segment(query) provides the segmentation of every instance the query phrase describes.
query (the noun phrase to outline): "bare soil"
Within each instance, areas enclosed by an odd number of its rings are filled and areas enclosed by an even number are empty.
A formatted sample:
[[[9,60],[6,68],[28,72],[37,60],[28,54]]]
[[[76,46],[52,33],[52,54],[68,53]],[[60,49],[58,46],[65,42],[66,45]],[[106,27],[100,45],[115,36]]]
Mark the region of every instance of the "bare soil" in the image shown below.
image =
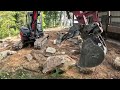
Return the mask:
[[[115,69],[112,65],[115,58],[119,56],[120,58],[120,46],[112,43],[106,42],[108,48],[108,52],[103,63],[100,65],[96,67],[95,66],[95,70],[94,72],[90,74],[86,74],[80,73],[78,68],[77,67],[73,67],[66,72],[61,75],[64,76],[59,78],[68,78],[85,79],[119,79],[120,77],[120,71]],[[33,47],[27,47],[23,49],[18,51],[16,54],[10,56],[5,59],[0,61],[0,70],[3,70],[7,72],[15,72],[20,69],[22,70],[23,69],[22,66],[23,62],[24,63],[28,61],[23,58],[23,57],[28,54],[32,51]],[[45,33],[48,33],[50,37],[49,36],[49,40],[47,46],[49,46],[55,48],[57,51],[61,52],[65,52],[66,55],[70,55],[69,56],[77,61],[79,60],[79,53],[78,54],[76,53],[73,54],[71,51],[73,50],[77,50],[79,52],[79,48],[77,44],[76,46],[73,42],[68,41],[64,41],[61,45],[57,46],[59,45],[54,45],[53,42],[57,37],[57,33],[60,32],[64,32],[67,30],[65,29],[61,31],[61,29],[57,30],[59,28],[57,28],[52,31],[52,29],[45,31]],[[31,72],[33,76],[30,78],[34,78],[34,75],[37,76],[35,75],[40,75],[40,73]],[[2,51],[7,49],[11,49],[7,47],[8,48],[0,49],[0,51]],[[42,75],[41,73],[42,77],[47,77],[43,73]],[[12,46],[12,43],[8,42],[11,44],[8,46]],[[58,77],[53,77],[56,78]],[[48,77],[46,78],[50,78]],[[48,75],[47,76],[50,76]]]

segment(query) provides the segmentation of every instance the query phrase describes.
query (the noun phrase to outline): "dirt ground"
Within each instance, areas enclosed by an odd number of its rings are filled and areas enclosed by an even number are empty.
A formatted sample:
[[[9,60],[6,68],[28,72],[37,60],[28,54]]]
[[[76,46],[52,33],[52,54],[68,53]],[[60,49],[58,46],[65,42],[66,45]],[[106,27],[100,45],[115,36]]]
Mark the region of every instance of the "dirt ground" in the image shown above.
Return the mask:
[[[108,48],[108,52],[103,63],[100,65],[96,67],[95,66],[95,70],[94,72],[90,74],[86,74],[80,73],[77,67],[74,67],[70,69],[64,73],[62,75],[61,79],[64,78],[68,79],[67,78],[84,79],[119,79],[120,77],[120,71],[113,68],[111,64],[116,57],[119,56],[120,58],[120,46],[117,45],[112,43],[106,42]],[[15,72],[20,69],[22,70],[23,68],[20,66],[27,61],[23,59],[24,56],[28,54],[32,51],[33,47],[29,48],[31,47],[27,47],[23,49],[18,51],[16,54],[10,56],[5,59],[0,61],[0,70],[3,70],[7,72]],[[77,61],[79,60],[79,53],[74,54],[70,52],[73,50],[75,50],[79,51],[79,49],[78,45],[76,45],[72,42],[68,41],[64,41],[61,45],[54,45],[53,43],[53,39],[54,41],[57,37],[57,33],[60,32],[64,32],[65,30],[62,31],[54,30],[51,29],[50,31],[48,30],[44,32],[47,33],[48,33],[50,37],[49,36],[49,40],[47,46],[54,47],[57,51],[64,52],[65,52],[66,55],[68,55]],[[31,78],[34,78],[34,75],[40,75],[40,74],[43,76],[41,77],[46,77],[46,75],[40,73],[35,72],[31,72],[34,73],[32,77],[31,75]],[[12,44],[11,45],[10,43],[9,48],[5,48],[8,49],[10,49],[10,47]],[[5,49],[1,49],[0,51],[6,50]],[[54,78],[56,78],[55,76]]]

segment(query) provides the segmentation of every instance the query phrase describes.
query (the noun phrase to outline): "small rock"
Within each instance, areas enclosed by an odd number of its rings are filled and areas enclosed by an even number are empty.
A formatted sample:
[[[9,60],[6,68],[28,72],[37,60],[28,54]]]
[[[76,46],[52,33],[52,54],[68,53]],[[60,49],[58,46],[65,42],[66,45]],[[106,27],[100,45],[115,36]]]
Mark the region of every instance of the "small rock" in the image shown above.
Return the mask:
[[[45,56],[43,55],[42,54],[39,50],[35,50],[31,52],[32,57],[33,55],[33,59],[34,59],[41,65],[39,66],[43,66],[44,62],[47,60]]]
[[[59,68],[64,71],[68,70],[70,67],[76,64],[76,61],[72,59],[72,58],[67,55],[59,55],[55,56],[52,56],[48,57],[46,61],[43,66],[43,71],[41,72],[46,73],[50,72],[56,68]]]
[[[7,42],[3,42],[1,43],[0,44],[1,49],[2,48],[6,48],[9,44]]]
[[[54,54],[56,51],[56,49],[51,47],[48,47],[46,50],[47,53],[51,53]]]
[[[120,57],[116,57],[115,61],[114,59],[113,65],[115,68],[120,70]]]
[[[62,52],[58,51],[57,50],[56,55],[62,55],[60,54],[65,55],[65,52]]]
[[[74,54],[80,54],[80,51],[76,50],[71,50],[71,53]]]
[[[5,58],[9,55],[12,55],[18,52],[14,51],[6,50],[2,52],[0,52],[0,60],[4,59]]]
[[[54,39],[53,44],[56,45],[57,43],[56,39],[55,41]]]
[[[7,51],[0,52],[0,60],[1,60],[7,57],[8,55],[9,50],[5,50]]]
[[[12,55],[18,52],[14,51],[8,51],[8,55]]]
[[[4,43],[4,48],[8,46],[9,44],[8,43]]]
[[[31,61],[33,58],[34,57],[30,54],[26,55],[25,58],[29,61]]]
[[[60,53],[64,55],[65,53],[66,52],[62,52]]]
[[[79,69],[80,73],[86,74],[90,74],[95,71],[95,67],[91,68],[85,68],[79,67],[80,71]]]

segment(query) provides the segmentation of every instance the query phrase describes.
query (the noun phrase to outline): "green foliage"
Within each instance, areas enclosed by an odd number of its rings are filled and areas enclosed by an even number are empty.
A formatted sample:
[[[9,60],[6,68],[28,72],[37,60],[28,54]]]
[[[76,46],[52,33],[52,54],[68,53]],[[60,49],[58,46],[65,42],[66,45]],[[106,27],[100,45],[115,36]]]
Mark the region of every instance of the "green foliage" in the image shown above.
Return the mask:
[[[18,34],[19,32],[19,28],[24,25],[25,27],[26,25],[26,17],[27,11],[0,11],[0,39],[10,36],[13,36]],[[43,29],[46,28],[53,27],[57,27],[60,23],[60,12],[58,11],[42,11],[42,25]]]
[[[45,15],[45,18],[46,28],[51,27],[57,27],[60,23],[60,12],[58,11],[44,11]]]
[[[0,11],[0,38],[2,38],[10,36],[17,35],[19,32],[20,25],[21,26],[25,24],[25,12],[23,11]]]

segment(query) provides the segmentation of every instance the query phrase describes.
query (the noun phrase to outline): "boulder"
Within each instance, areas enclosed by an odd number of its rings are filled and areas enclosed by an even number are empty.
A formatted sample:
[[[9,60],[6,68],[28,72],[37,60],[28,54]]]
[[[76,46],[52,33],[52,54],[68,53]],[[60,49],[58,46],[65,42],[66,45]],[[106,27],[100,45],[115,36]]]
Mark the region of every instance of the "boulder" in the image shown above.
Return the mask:
[[[24,69],[28,70],[33,71],[39,72],[40,71],[39,68],[39,62],[38,64],[35,60],[31,60],[33,61],[27,62],[22,65]]]
[[[52,56],[48,57],[45,63],[44,63],[42,72],[45,73],[51,72],[52,71],[57,68],[59,68],[63,71],[65,71],[69,69],[70,67],[75,65],[76,63],[76,61],[67,55],[58,55],[56,56]]]
[[[47,60],[45,56],[39,51],[41,50],[35,50],[31,52],[32,57],[33,55],[33,59],[34,59],[38,62],[40,66],[43,66],[44,62]]]

